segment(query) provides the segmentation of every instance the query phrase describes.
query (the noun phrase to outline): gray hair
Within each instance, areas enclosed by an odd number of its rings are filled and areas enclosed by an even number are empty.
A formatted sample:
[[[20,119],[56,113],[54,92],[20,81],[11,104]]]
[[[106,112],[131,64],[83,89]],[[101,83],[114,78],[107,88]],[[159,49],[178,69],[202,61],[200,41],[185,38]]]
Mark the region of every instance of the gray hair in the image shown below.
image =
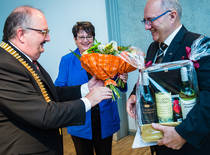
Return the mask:
[[[3,32],[3,40],[6,41],[11,39],[15,37],[16,33],[16,30],[21,27],[23,28],[29,26],[31,22],[32,12],[32,10],[36,8],[34,8],[30,6],[22,6],[13,10],[11,14],[7,17],[4,27]]]
[[[182,16],[182,8],[179,2],[179,0],[162,0],[161,3],[162,8],[166,11],[167,10],[176,10],[178,14],[180,20]]]

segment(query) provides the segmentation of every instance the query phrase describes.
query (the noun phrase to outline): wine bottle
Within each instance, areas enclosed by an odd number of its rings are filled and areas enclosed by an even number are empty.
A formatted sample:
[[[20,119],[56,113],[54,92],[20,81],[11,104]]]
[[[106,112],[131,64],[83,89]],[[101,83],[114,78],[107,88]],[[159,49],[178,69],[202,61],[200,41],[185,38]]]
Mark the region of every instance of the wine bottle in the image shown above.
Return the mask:
[[[154,94],[155,103],[156,103],[157,112],[158,122],[160,123],[164,123],[173,122],[173,118],[172,101],[172,97],[171,92],[169,92],[161,85],[151,78],[150,80],[151,82],[151,88],[152,94]]]
[[[182,117],[181,106],[179,102],[179,98],[177,97],[176,96],[173,100],[173,120],[176,122],[182,122]]]
[[[157,116],[156,105],[152,97],[149,85],[148,73],[146,72],[144,72],[143,75],[143,90],[140,100],[141,98],[141,103],[142,119],[142,123],[145,124],[157,123],[158,121]]]
[[[171,93],[167,92],[157,92],[155,93],[155,97],[157,108],[157,114],[159,122],[160,123],[164,123],[173,122],[173,115],[172,102],[172,98]]]
[[[193,90],[192,86],[191,88],[190,82],[188,76],[187,68],[186,67],[182,67],[180,70],[181,74],[181,78],[182,86],[179,96],[180,96],[181,109],[182,111],[183,119],[185,119],[189,111],[192,109],[196,102],[196,95],[195,90]]]

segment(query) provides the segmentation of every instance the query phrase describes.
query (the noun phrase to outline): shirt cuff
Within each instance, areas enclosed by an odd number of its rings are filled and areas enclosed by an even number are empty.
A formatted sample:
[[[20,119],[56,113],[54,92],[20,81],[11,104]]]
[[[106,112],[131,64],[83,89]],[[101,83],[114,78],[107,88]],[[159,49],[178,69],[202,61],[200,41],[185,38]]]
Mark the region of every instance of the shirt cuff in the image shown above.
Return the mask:
[[[86,112],[90,110],[91,108],[91,104],[89,100],[85,97],[81,98],[81,99],[84,103],[85,104],[85,108]]]
[[[84,83],[86,84],[81,85],[81,96],[84,97],[89,93],[88,83]]]

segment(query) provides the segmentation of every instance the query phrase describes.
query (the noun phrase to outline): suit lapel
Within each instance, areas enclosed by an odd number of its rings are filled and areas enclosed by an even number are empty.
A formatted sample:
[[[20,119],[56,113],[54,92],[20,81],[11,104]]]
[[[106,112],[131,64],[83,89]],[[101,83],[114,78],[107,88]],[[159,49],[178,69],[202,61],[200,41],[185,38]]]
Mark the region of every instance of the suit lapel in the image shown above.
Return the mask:
[[[148,49],[146,59],[146,63],[150,62],[148,61],[154,62],[155,56],[158,49],[159,48],[158,43],[159,42],[153,42]]]
[[[37,62],[37,64],[39,67],[40,71],[38,71],[35,65],[21,52],[11,44],[8,42],[9,45],[23,58],[26,62],[27,63],[28,63],[39,76],[41,80],[46,87],[47,90],[52,98],[57,98],[57,96],[55,88],[53,83],[49,75],[41,65]]]
[[[185,27],[183,25],[182,27],[176,35],[169,46],[165,55],[162,62],[169,62],[175,60],[178,55],[179,57],[179,52],[183,52],[180,50],[179,50],[181,46],[182,44],[183,46],[183,42],[184,36],[187,31]],[[178,58],[178,59],[182,59],[180,58],[182,57]]]
[[[38,61],[37,64],[39,67],[40,71],[38,71],[40,76],[40,78],[43,82],[46,87],[47,91],[51,94],[51,97],[56,98],[57,98],[57,95],[55,87],[53,82],[51,78],[50,77],[50,76],[47,72],[39,63]]]

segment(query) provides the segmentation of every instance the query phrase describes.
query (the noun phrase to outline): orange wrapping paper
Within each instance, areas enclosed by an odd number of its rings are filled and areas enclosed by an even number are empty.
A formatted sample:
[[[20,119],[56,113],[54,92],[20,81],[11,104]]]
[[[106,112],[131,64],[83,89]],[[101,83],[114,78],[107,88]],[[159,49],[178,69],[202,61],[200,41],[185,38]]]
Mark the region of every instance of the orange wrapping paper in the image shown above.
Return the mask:
[[[120,74],[127,73],[135,70],[136,68],[131,65],[119,57],[117,56],[104,54],[94,53],[89,53],[91,54],[86,54],[82,55],[80,59],[82,67],[93,76],[94,75],[99,79],[103,80],[104,81],[110,78],[114,78],[115,75]]]

